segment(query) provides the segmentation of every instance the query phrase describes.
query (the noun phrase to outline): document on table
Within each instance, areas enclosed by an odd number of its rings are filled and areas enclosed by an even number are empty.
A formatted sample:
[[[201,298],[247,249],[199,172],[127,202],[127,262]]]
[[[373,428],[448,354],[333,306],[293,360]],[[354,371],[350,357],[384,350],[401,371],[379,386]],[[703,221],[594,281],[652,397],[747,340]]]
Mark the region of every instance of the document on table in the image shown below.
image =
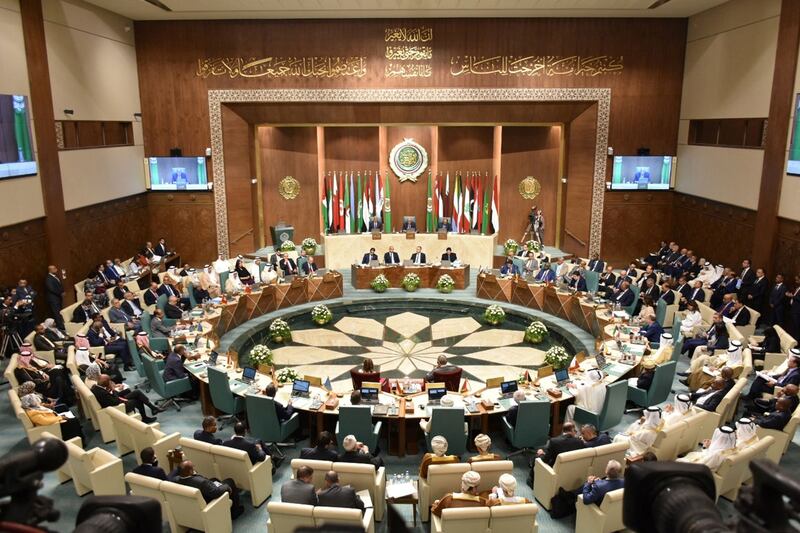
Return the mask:
[[[365,508],[372,508],[373,506],[369,492],[366,488],[362,490],[356,492],[356,493],[364,503]]]
[[[401,483],[395,483],[387,484],[386,489],[386,497],[390,499],[400,498],[411,495],[417,496],[417,491],[415,485],[411,482],[405,482]]]

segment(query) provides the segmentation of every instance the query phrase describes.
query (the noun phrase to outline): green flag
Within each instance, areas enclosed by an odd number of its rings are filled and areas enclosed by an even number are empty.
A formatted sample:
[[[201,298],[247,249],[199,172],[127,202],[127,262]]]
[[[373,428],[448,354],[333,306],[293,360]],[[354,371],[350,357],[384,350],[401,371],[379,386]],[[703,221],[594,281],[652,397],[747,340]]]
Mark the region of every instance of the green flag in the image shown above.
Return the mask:
[[[432,176],[429,170],[428,180],[427,197],[427,204],[426,211],[427,209],[426,226],[426,231],[430,233],[434,232],[433,209],[432,186]]]
[[[390,175],[391,174],[387,173],[385,178],[384,201],[384,223],[383,227],[385,232],[391,232],[392,230],[391,212],[390,193]]]
[[[490,183],[486,183],[484,187],[484,195],[482,209],[483,212],[482,217],[482,223],[481,234],[485,235],[488,231],[490,215],[491,190]],[[487,177],[487,181],[489,181],[488,176]]]
[[[359,171],[357,178],[357,195],[356,200],[357,204],[355,216],[356,224],[356,233],[362,232],[363,219],[362,218],[363,203],[362,192],[362,178]]]
[[[321,204],[321,219],[323,228],[323,232],[326,236],[328,233],[328,206],[330,201],[328,193],[327,181],[323,176],[323,187],[324,189],[322,193]]]
[[[350,194],[350,181],[345,174],[344,185],[344,218],[345,216],[344,225],[345,231],[347,234],[351,233],[351,217]]]

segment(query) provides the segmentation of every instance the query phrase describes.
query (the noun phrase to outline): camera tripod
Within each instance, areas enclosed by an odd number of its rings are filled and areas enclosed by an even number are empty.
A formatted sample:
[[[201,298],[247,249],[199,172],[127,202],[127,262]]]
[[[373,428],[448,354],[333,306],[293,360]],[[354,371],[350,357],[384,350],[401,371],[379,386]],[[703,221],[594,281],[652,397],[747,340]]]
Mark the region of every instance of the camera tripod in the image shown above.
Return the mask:
[[[8,351],[9,345],[13,351],[18,351],[22,345],[22,340],[19,334],[16,330],[12,330],[7,326],[2,326],[0,329],[0,333],[2,336],[2,340],[0,343],[0,356],[5,357],[9,353]]]

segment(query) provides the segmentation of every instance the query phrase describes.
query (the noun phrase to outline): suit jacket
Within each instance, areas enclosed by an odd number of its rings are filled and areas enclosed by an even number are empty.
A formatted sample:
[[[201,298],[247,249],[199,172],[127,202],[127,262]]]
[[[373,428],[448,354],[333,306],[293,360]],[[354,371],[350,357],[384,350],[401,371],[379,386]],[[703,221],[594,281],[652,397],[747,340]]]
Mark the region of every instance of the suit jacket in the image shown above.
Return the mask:
[[[715,411],[717,407],[728,391],[724,388],[717,391],[709,389],[703,392],[704,393],[695,392],[691,394],[691,401],[698,407],[708,411]],[[697,404],[697,402],[702,396],[711,396],[702,404]]]
[[[630,288],[624,291],[619,291],[621,292],[612,299],[619,304],[624,307],[630,306],[634,300],[634,293]]]
[[[146,305],[155,305],[160,294],[159,292],[154,292],[150,289],[144,292],[144,300]]]
[[[154,249],[155,255],[157,255],[163,257],[167,255],[167,250],[165,245],[160,243],[159,243],[155,245]]]
[[[692,289],[687,283],[677,287],[676,288],[675,290],[682,295],[685,299],[689,300],[691,299],[691,295]]]
[[[174,480],[175,482],[184,485],[199,489],[206,503],[208,503],[218,498],[224,494],[231,492],[231,487],[222,482],[212,480],[198,474],[186,478],[180,477]]]
[[[112,293],[114,297],[115,298],[121,300],[125,299],[124,298],[125,293],[127,290],[126,288],[117,286],[113,289]]]
[[[605,269],[605,262],[598,259],[591,259],[588,264],[588,270],[600,273]]]
[[[126,323],[130,322],[133,317],[132,315],[128,315],[122,308],[118,309],[115,307],[111,307],[109,310],[109,319],[111,323]]]
[[[223,443],[222,439],[215,437],[213,433],[207,432],[201,428],[195,431],[193,435],[194,440],[196,440],[210,444],[215,445],[222,445]]]
[[[797,367],[792,369],[789,369],[781,376],[776,380],[778,386],[784,387],[789,384],[800,385],[800,371]]]
[[[744,270],[740,273],[741,285],[740,289],[745,289],[751,286],[755,282],[756,278],[755,273],[752,268],[748,267],[746,273]]]
[[[749,293],[752,297],[752,305],[759,306],[762,302],[767,290],[767,281],[766,277],[759,278],[761,279],[756,279],[750,288]]]
[[[608,287],[613,287],[616,282],[616,275],[612,273],[607,273],[599,276],[599,284]]]
[[[121,305],[121,307],[125,313],[132,317],[136,317],[136,313],[133,305],[135,305],[140,313],[143,312],[141,303],[138,299],[134,297],[132,305],[129,300],[124,300]]]
[[[791,413],[788,411],[780,412],[782,411],[774,411],[756,418],[755,422],[758,426],[769,429],[783,430],[791,418]]]
[[[90,327],[87,333],[87,338],[89,342],[90,346],[94,347],[105,346],[110,340],[103,337],[96,331]]]
[[[283,483],[281,487],[281,501],[285,503],[291,503],[309,505],[315,506],[318,505],[318,498],[313,484],[304,482],[297,479],[292,479]]]
[[[500,271],[501,275],[505,275],[509,274],[514,275],[519,275],[520,273],[519,269],[516,265],[512,264],[511,265],[505,264],[503,264],[500,269]]]
[[[363,255],[361,262],[362,265],[369,265],[371,261],[378,261],[378,257],[376,253],[370,253],[368,252]]]
[[[233,436],[232,438],[222,443],[222,445],[247,452],[251,462],[253,464],[264,461],[266,458],[266,453],[258,447],[256,443],[244,437]]]
[[[568,286],[578,291],[582,291],[583,292],[587,291],[587,284],[585,278],[581,277],[577,280],[571,278]]]
[[[164,313],[166,318],[175,319],[181,319],[183,312],[181,308],[173,304],[167,303],[164,308]]]
[[[653,322],[653,323],[645,326],[639,331],[643,336],[647,338],[649,342],[654,343],[660,341],[660,337],[664,331],[663,327],[657,322]]]
[[[273,400],[276,412],[277,417],[279,422],[283,422],[289,419],[294,412],[294,408],[290,405],[286,406],[277,401]]]
[[[305,448],[301,449],[300,458],[304,459],[336,462],[338,458],[338,454],[336,450],[326,448],[317,447]]]
[[[144,463],[134,468],[133,473],[158,479],[165,481],[168,479],[165,472],[162,468],[148,464]]]
[[[582,490],[583,496],[583,502],[585,505],[594,504],[600,505],[606,493],[624,487],[624,479],[620,478],[611,480],[605,479],[600,479],[596,480],[592,483],[585,483]]]
[[[80,305],[73,310],[72,321],[74,323],[85,323],[90,319],[92,314],[100,312],[100,308],[93,304],[89,308],[83,306],[85,305]]]
[[[154,316],[152,317],[150,326],[151,330],[151,336],[154,338],[166,338],[170,336],[171,332],[170,328],[164,325],[162,319]]]
[[[596,447],[612,443],[609,434],[606,432],[600,432],[593,440],[584,441],[585,447],[589,448],[592,447]]]
[[[417,227],[416,222],[412,220],[413,221],[408,221],[403,223],[402,230],[404,231],[411,230],[416,231]]]
[[[732,301],[725,303],[717,307],[716,311],[724,317],[731,317],[731,312],[733,308],[733,303]]]
[[[98,385],[92,385],[91,391],[96,398],[101,408],[118,405],[122,403],[122,400],[114,393],[109,392],[108,390]]]
[[[515,404],[515,405],[511,406],[507,412],[506,411],[505,417],[509,424],[513,427],[515,427],[517,419],[518,412],[519,410],[519,406]]]
[[[548,443],[546,447],[544,456],[542,456],[542,460],[550,466],[554,466],[557,456],[561,453],[585,448],[583,441],[579,437],[563,434],[549,439]]]
[[[395,252],[388,252],[384,253],[384,263],[387,264],[400,264],[400,258],[398,252],[394,251]]]
[[[701,288],[699,289],[691,289],[687,298],[687,300],[693,300],[697,302],[704,302],[705,298],[705,291]]]
[[[34,348],[38,351],[49,351],[55,349],[55,344],[43,334],[39,333],[34,334],[33,342]]]
[[[731,310],[731,314],[730,317],[734,319],[734,325],[740,326],[747,325],[750,321],[751,316],[749,311],[746,306],[743,306],[738,312]]]
[[[661,294],[659,299],[664,300],[667,305],[671,305],[674,304],[675,295],[674,295],[673,291],[669,290]]]
[[[322,490],[318,494],[319,506],[351,508],[356,508],[363,511],[365,507],[363,502],[352,487],[348,486],[342,486],[337,484]]]
[[[649,390],[653,380],[654,372],[642,372],[637,379],[637,388],[645,390]]]
[[[120,275],[113,266],[108,266],[104,267],[103,273],[105,274],[106,278],[107,278],[111,281],[115,282],[120,279]]]
[[[279,267],[283,272],[285,276],[291,275],[297,271],[297,267],[295,261],[289,258],[279,260]]]
[[[45,278],[45,287],[48,298],[53,298],[61,299],[63,295],[64,291],[62,282],[58,275],[53,275],[49,273]]]
[[[553,282],[555,279],[555,273],[549,268],[544,269],[540,269],[537,273],[535,277],[535,281],[548,282]]]
[[[645,290],[640,290],[640,297],[645,296],[650,296],[653,300],[654,303],[658,301],[660,297],[660,290],[658,286],[654,285],[654,286],[643,289]]]
[[[370,220],[368,223],[368,231],[377,230],[381,230],[383,225],[379,222]]]
[[[317,272],[319,267],[316,263],[310,263],[307,261],[303,263],[302,268],[302,272],[307,275],[311,274],[313,272]]]
[[[183,378],[187,376],[188,372],[183,365],[181,358],[177,353],[172,352],[166,357],[163,373],[163,378],[165,382],[167,382]]]
[[[179,297],[181,296],[177,289],[170,284],[162,283],[158,290],[159,294],[163,294],[168,297],[173,296]]]
[[[441,257],[441,260],[446,260],[451,262],[451,263],[457,260],[457,255],[453,252],[449,252],[451,253],[443,253]]]
[[[343,451],[338,455],[337,462],[343,462],[363,464],[373,464],[377,470],[378,467],[372,459],[372,457],[368,454],[362,453],[355,451],[349,452]]]
[[[772,307],[780,309],[784,307],[785,301],[785,296],[786,288],[784,283],[774,285],[770,293],[769,299],[769,303]]]
[[[426,255],[423,251],[418,253],[416,252],[411,255],[411,261],[416,264],[423,264],[427,263]]]

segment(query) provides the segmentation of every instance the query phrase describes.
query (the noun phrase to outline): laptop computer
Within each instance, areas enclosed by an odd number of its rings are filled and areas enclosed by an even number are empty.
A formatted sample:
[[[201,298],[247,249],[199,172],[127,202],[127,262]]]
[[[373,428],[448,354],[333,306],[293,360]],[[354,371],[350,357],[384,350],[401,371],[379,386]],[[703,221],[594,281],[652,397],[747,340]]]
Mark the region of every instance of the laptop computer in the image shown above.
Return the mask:
[[[375,259],[371,259],[369,263],[369,267],[374,268],[376,268],[380,266],[379,261]]]
[[[242,373],[242,377],[241,375],[240,381],[249,385],[251,385],[255,382],[257,373],[257,369],[253,367],[244,367]]]
[[[414,264],[412,260],[408,259],[404,260],[403,261],[403,266],[406,267],[413,266]]]
[[[610,366],[610,364],[606,359],[605,355],[601,353],[598,353],[595,357],[598,369],[603,370],[609,366]]]
[[[452,266],[452,265],[451,261],[447,260],[441,260],[441,267],[446,268],[448,268]]]
[[[293,397],[301,397],[305,398],[309,397],[310,386],[310,382],[305,380],[301,380],[297,379],[293,383],[291,395]]]
[[[501,392],[501,398],[512,398],[514,393],[518,390],[518,382],[515,380],[509,381],[502,382],[500,386]]]
[[[362,399],[362,403],[367,404],[377,404],[379,395],[379,389],[370,387],[366,388],[362,387],[360,390]]]
[[[441,388],[430,388],[427,390],[428,396],[428,403],[431,405],[439,405],[442,399],[447,393],[447,389],[443,387]]]
[[[211,351],[209,355],[209,357],[207,361],[207,365],[212,367],[215,366],[219,355],[220,354],[216,351]]]
[[[570,381],[568,368],[563,368],[555,371],[555,378],[558,384],[558,385],[562,385]]]

